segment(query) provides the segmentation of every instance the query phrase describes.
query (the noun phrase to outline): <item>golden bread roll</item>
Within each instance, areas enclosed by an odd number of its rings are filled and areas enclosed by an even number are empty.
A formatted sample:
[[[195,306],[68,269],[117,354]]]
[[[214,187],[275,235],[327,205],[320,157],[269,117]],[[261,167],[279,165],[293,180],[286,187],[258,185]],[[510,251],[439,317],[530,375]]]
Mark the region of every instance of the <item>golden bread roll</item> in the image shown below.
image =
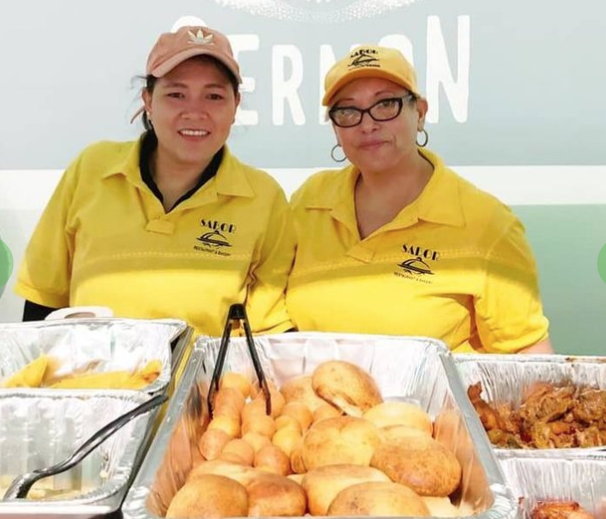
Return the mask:
[[[303,461],[308,470],[325,465],[342,464],[369,465],[375,449],[381,442],[380,431],[371,423],[366,420],[349,416],[341,416],[341,417],[324,419],[314,424],[306,433],[303,440]]]
[[[304,475],[301,483],[307,494],[309,511],[313,515],[327,515],[328,509],[331,503],[340,491],[352,485],[368,482],[391,482],[387,475],[374,468],[348,464],[336,464],[319,467],[311,470]]]
[[[213,417],[208,426],[208,430],[218,429],[224,431],[232,438],[240,437],[241,429],[240,417],[227,416],[223,415]]]
[[[291,472],[290,467],[290,459],[280,448],[272,444],[270,444],[260,449],[255,455],[254,460],[254,467],[285,476]]]
[[[290,454],[290,462],[291,470],[296,474],[303,474],[307,472],[303,457],[303,437],[299,442],[292,450]]]
[[[214,395],[213,406],[213,416],[226,415],[239,417],[242,410],[245,404],[245,400],[241,393],[236,388],[222,388]]]
[[[381,403],[373,407],[364,413],[363,417],[375,424],[379,428],[398,425],[403,425],[421,430],[425,432],[430,436],[432,435],[433,427],[432,421],[429,415],[417,405],[411,403],[390,401]]]
[[[271,405],[271,416],[275,418],[280,415],[285,404],[285,399],[281,392],[277,389],[273,383],[268,382],[268,386],[270,395]],[[261,390],[257,390],[253,400],[258,400],[262,401],[265,407],[265,393]]]
[[[317,407],[313,414],[313,418],[312,422],[314,423],[323,419],[337,417],[343,415],[342,411],[338,409],[330,404],[326,403]]]
[[[302,439],[302,435],[298,430],[290,428],[283,428],[276,431],[272,438],[272,442],[275,446],[279,448],[289,457],[296,446],[300,443]]]
[[[255,432],[267,436],[268,438],[272,438],[276,430],[275,420],[270,416],[263,414],[255,414],[249,416],[242,421],[242,430],[243,436],[251,432]]]
[[[213,460],[218,458],[221,454],[226,444],[230,441],[231,437],[223,429],[207,429],[200,438],[199,447],[203,457],[207,460]]]
[[[422,498],[426,505],[432,517],[458,517],[466,515],[461,512],[458,508],[453,505],[448,497],[423,496]]]
[[[187,482],[209,474],[224,476],[243,484],[247,482],[249,478],[255,475],[256,473],[255,469],[237,462],[233,462],[226,460],[214,460],[201,462],[191,470],[187,477]]]
[[[454,454],[447,449],[440,443],[429,437],[412,437],[398,438],[384,442],[375,449],[370,465],[386,473],[394,482],[403,484],[411,488],[421,496],[449,496],[460,484],[462,469]]]
[[[299,423],[296,419],[290,416],[281,415],[275,419],[276,429],[277,430],[285,428],[295,429],[300,435],[303,432]]]
[[[304,404],[313,412],[319,407],[327,404],[327,402],[318,396],[315,392],[312,386],[312,379],[311,375],[304,375],[295,377],[285,382],[282,386],[280,390],[285,399],[285,403],[289,403],[294,401],[299,402]]]
[[[271,442],[270,438],[258,432],[246,432],[241,438],[248,443],[253,449],[255,453],[265,446],[270,444]]]
[[[249,504],[248,515],[252,517],[286,517],[291,516],[301,517],[305,515],[307,504],[307,498],[305,492],[299,483],[281,475],[269,473],[259,473],[248,481],[245,486],[247,491]]]
[[[252,390],[252,386],[250,382],[247,377],[242,374],[233,372],[226,372],[220,379],[219,385],[220,389],[225,388],[232,388],[238,390],[245,399],[251,396]]]
[[[241,417],[242,423],[254,417],[261,416],[267,416],[266,411],[266,405],[264,399],[255,399],[247,403],[242,409],[241,413]]]
[[[364,412],[383,401],[379,389],[374,380],[366,371],[352,363],[341,361],[329,361],[321,364],[314,370],[312,377],[312,387],[319,396],[347,414],[351,416],[361,417]]]
[[[245,465],[252,466],[255,455],[255,452],[252,446],[242,439],[230,439],[224,447],[219,458],[220,459],[225,459],[230,460],[230,456],[235,456],[239,461],[241,463]]]
[[[225,476],[206,474],[187,482],[175,495],[171,501],[165,517],[178,519],[199,518],[242,517],[248,515],[249,506],[247,489],[241,484]]]
[[[311,425],[313,421],[313,414],[307,405],[301,402],[292,401],[288,403],[283,407],[281,417],[292,417],[299,425],[302,432],[305,432]]]
[[[421,497],[408,487],[392,482],[370,482],[361,483],[350,486],[339,492],[329,507],[327,515],[332,516],[360,516],[383,517],[399,517],[403,516],[426,517],[430,515],[429,511]]]

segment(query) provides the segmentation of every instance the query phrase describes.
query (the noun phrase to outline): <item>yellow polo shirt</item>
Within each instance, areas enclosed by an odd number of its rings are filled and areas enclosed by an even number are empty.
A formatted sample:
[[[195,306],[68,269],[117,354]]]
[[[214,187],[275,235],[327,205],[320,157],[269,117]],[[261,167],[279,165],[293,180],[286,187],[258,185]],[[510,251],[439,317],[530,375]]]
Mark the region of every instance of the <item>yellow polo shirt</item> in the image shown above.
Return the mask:
[[[339,170],[322,171],[308,179],[291,199],[298,239],[297,252],[287,291],[287,306],[291,319],[299,330],[337,332],[427,336],[444,340],[454,352],[474,351],[508,353],[533,345],[547,337],[548,322],[543,313],[538,287],[535,261],[524,234],[523,226],[510,209],[490,195],[480,190],[447,168],[438,156],[426,150],[419,150],[434,166],[434,172],[420,196],[388,223],[364,239],[359,238],[354,205],[354,187],[359,172],[352,166]]]
[[[191,324],[199,334],[221,336],[229,306],[234,303],[245,303],[253,332],[282,332],[292,327],[285,310],[284,291],[293,259],[295,240],[289,206],[281,187],[266,173],[242,164],[226,148],[217,174],[190,197],[166,213],[162,204],[143,181],[139,169],[140,140],[126,143],[100,142],[86,149],[66,170],[41,218],[28,246],[19,271],[16,292],[30,301],[54,308],[83,305],[106,305],[118,316],[148,318],[178,317]]]

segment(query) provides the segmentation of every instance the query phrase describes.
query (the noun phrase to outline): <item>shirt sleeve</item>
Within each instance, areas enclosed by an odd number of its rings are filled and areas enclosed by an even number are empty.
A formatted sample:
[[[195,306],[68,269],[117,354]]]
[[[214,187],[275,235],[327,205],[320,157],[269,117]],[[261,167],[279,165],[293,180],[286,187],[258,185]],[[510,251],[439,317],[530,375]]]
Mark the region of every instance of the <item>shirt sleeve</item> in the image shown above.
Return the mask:
[[[58,308],[69,306],[70,285],[74,244],[74,234],[68,227],[69,212],[75,189],[75,165],[72,165],[63,175],[44,211],[27,246],[24,256],[19,268],[15,289],[16,293],[25,299],[34,303],[52,308]]]
[[[288,279],[294,258],[295,246],[295,238],[291,210],[281,189],[274,197],[265,234],[256,252],[251,265],[250,275],[251,281],[248,291],[246,304],[247,312],[253,333],[280,333],[292,329],[293,325],[286,310],[285,291]]]
[[[496,243],[486,259],[486,271],[483,291],[475,298],[476,323],[479,337],[484,350],[491,353],[514,353],[522,349],[533,345],[547,338],[549,322],[544,315],[539,291],[537,270],[535,259],[525,235],[524,227],[517,218],[509,225],[507,230]]]

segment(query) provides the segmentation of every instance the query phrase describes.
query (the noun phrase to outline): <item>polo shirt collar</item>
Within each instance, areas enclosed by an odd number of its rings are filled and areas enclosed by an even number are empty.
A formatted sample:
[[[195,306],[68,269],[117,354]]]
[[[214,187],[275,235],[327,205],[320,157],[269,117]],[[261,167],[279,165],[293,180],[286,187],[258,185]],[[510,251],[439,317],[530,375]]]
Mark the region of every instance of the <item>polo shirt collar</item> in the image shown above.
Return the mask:
[[[209,181],[206,186],[218,195],[247,197],[251,198],[255,196],[255,192],[247,176],[244,165],[235,157],[231,153],[226,144],[223,150],[223,158],[213,181]],[[116,157],[115,162],[109,164],[102,178],[107,178],[116,175],[123,175],[134,185],[141,188],[147,187],[141,176],[139,161],[143,137],[135,141],[129,151],[124,155]],[[192,198],[196,197],[195,193]]]
[[[403,209],[388,226],[392,228],[410,225],[418,220],[458,227],[462,227],[465,223],[456,174],[448,169],[437,155],[425,149],[419,149],[420,153],[433,165],[434,169],[432,176],[420,195],[413,203]],[[322,191],[314,193],[306,204],[306,208],[315,209],[330,210],[334,218],[357,229],[355,214],[354,197],[354,189],[359,172],[355,166],[351,165],[339,171],[338,180]]]

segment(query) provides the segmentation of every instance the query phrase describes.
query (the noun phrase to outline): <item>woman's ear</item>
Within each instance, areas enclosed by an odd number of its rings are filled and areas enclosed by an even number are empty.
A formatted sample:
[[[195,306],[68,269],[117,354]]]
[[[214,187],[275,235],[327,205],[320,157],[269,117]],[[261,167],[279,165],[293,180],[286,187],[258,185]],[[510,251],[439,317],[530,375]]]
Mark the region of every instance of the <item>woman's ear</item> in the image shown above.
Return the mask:
[[[426,99],[422,97],[418,97],[416,101],[416,110],[418,115],[417,130],[420,131],[424,128],[426,115],[428,110],[428,103]]]
[[[150,113],[152,102],[152,96],[150,92],[145,88],[142,91],[141,97],[144,104],[145,110]]]

